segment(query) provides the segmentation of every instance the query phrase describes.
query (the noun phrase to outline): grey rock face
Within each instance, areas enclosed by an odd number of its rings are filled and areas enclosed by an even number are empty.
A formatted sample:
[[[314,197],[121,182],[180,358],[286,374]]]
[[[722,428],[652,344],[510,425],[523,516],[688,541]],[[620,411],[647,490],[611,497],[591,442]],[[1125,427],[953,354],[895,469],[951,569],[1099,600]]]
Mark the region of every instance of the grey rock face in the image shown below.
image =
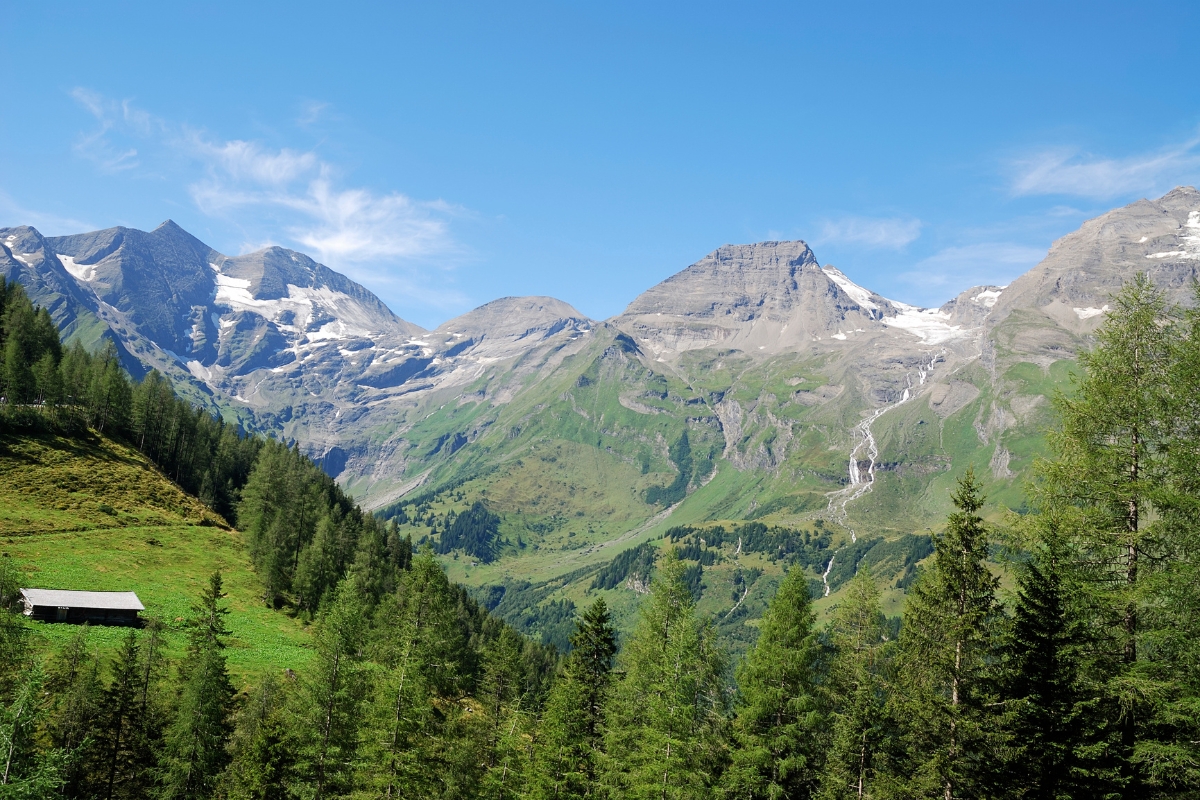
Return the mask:
[[[1084,223],[1080,229],[1055,242],[1045,260],[1012,283],[1003,293],[989,317],[989,326],[999,325],[1016,309],[1038,310],[1056,324],[1076,334],[1095,329],[1110,298],[1133,275],[1143,271],[1176,302],[1190,303],[1191,282],[1200,276],[1200,194],[1192,187],[1179,187],[1156,201],[1141,200]]]
[[[849,332],[879,329],[882,312],[856,299],[821,269],[807,243],[796,241],[723,246],[700,261],[641,294],[614,323],[658,355],[715,346],[739,349],[754,353],[774,354]]]
[[[816,475],[835,481],[843,469],[834,456],[803,464],[792,453],[849,452],[871,414],[920,398],[937,420],[972,413],[981,447],[1000,448],[1014,425],[1036,430],[1042,403],[1004,381],[1005,369],[1019,361],[1047,366],[1074,354],[1100,322],[1110,293],[1137,271],[1146,271],[1177,300],[1186,300],[1200,264],[1200,193],[1183,187],[1156,201],[1141,201],[1091,221],[1055,244],[1046,260],[1008,287],[973,287],[938,309],[919,309],[881,297],[830,265],[822,267],[804,241],[724,246],[637,297],[621,315],[596,324],[564,302],[544,297],[501,298],[428,331],[398,318],[368,290],[302,254],[278,247],[227,258],[168,221],[150,233],[122,228],[44,240],[32,227],[0,230],[0,272],[25,284],[65,331],[106,335],[122,344],[132,372],[157,367],[197,401],[255,428],[295,439],[370,506],[380,505],[421,484],[431,468],[477,467],[512,442],[569,413],[597,430],[591,446],[625,437],[665,459],[668,443],[659,427],[675,414],[700,435],[699,425],[718,430],[714,453],[738,469]],[[624,382],[610,405],[578,406],[573,394],[620,373]],[[731,390],[740,372],[756,369],[774,376],[757,384],[758,397]],[[1021,466],[998,449],[988,454],[994,475],[1007,479]],[[690,387],[668,389],[667,374]],[[615,406],[632,418],[604,417]],[[582,363],[595,363],[595,371],[577,374]],[[917,442],[924,428],[904,433]],[[472,445],[491,435],[485,450]]]

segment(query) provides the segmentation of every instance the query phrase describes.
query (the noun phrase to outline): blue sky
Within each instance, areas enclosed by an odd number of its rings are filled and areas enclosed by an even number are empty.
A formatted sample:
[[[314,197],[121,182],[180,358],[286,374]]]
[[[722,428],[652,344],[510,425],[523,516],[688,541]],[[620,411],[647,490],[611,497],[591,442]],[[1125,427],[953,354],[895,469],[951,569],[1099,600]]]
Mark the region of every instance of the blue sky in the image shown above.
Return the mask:
[[[857,281],[895,299],[932,306],[977,283],[1005,283],[1038,261],[1053,240],[1109,208],[1200,181],[1200,78],[1195,59],[1200,7],[1190,3],[525,3],[404,5],[339,3],[22,3],[0,0],[4,30],[4,101],[0,116],[0,225],[32,224],[49,235],[120,225],[149,229],[169,218],[229,255],[275,243],[301,250],[363,282],[404,318],[428,327],[498,296],[555,295],[597,319],[619,313],[636,294],[723,244],[799,237]]]

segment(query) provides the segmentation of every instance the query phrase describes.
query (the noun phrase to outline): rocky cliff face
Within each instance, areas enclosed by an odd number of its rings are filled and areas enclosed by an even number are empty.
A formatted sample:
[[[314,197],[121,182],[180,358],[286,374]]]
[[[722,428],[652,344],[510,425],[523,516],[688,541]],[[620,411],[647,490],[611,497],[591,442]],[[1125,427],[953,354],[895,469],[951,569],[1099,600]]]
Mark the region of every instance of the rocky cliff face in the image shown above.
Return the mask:
[[[399,319],[366,289],[299,253],[275,247],[240,257],[225,257],[168,221],[150,233],[121,228],[45,240],[31,227],[0,230],[0,272],[25,283],[65,331],[93,343],[106,335],[123,345],[132,370],[159,368],[199,402],[255,428],[296,440],[370,507],[385,507],[417,492],[438,491],[460,504],[483,498],[503,517],[506,534],[540,548],[511,554],[528,568],[555,575],[614,553],[678,519],[832,520],[856,531],[900,532],[923,528],[945,512],[945,489],[967,463],[990,476],[993,501],[1020,505],[1020,477],[1038,451],[1049,416],[1047,394],[1066,383],[1072,359],[1101,321],[1111,293],[1137,271],[1146,271],[1177,300],[1187,300],[1200,263],[1200,193],[1185,188],[1108,213],[1057,242],[1042,263],[1008,287],[972,287],[938,309],[920,309],[881,297],[817,258],[803,241],[724,246],[644,293],[612,320],[597,323],[552,297],[502,298],[428,331]]]

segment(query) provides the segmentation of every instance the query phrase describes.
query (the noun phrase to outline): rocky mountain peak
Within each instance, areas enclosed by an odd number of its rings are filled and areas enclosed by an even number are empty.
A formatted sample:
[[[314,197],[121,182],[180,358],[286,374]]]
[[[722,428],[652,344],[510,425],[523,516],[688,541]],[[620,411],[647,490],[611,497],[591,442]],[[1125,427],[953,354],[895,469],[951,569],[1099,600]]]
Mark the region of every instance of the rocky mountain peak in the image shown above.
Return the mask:
[[[1089,331],[1099,324],[1112,296],[1134,273],[1145,272],[1174,302],[1191,303],[1191,283],[1200,278],[1200,193],[1190,185],[1176,188],[1158,200],[1140,200],[1085,222],[1079,229],[1054,242],[1045,260],[1013,282],[1003,293],[989,317],[988,325],[1000,324],[1016,309],[1037,310],[1052,324],[1075,333]]]
[[[659,356],[703,347],[718,346],[765,354],[804,348],[821,341],[844,339],[854,334],[879,329],[884,311],[892,307],[889,301],[855,285],[837,269],[823,270],[804,241],[774,241],[743,245],[727,245],[640,295],[614,323]]]

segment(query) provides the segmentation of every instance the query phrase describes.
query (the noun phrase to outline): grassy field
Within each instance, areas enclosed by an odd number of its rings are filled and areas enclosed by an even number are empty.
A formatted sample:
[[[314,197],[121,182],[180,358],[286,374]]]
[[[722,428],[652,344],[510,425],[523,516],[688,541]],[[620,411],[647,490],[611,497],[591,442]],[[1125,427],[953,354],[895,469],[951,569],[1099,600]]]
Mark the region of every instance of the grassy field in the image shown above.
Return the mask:
[[[146,608],[144,615],[160,619],[167,625],[169,649],[181,651],[184,641],[182,623],[203,584],[216,569],[224,575],[232,636],[227,654],[234,678],[242,682],[268,671],[302,667],[310,657],[308,632],[299,621],[264,606],[242,535],[169,481],[136,451],[100,437],[82,440],[45,436],[0,436],[0,548],[5,556],[15,559],[25,575],[25,585],[42,588],[136,592]],[[78,630],[72,626],[34,623],[36,646],[55,648]],[[89,631],[90,640],[102,649],[110,650],[125,633],[123,629],[98,627]]]

